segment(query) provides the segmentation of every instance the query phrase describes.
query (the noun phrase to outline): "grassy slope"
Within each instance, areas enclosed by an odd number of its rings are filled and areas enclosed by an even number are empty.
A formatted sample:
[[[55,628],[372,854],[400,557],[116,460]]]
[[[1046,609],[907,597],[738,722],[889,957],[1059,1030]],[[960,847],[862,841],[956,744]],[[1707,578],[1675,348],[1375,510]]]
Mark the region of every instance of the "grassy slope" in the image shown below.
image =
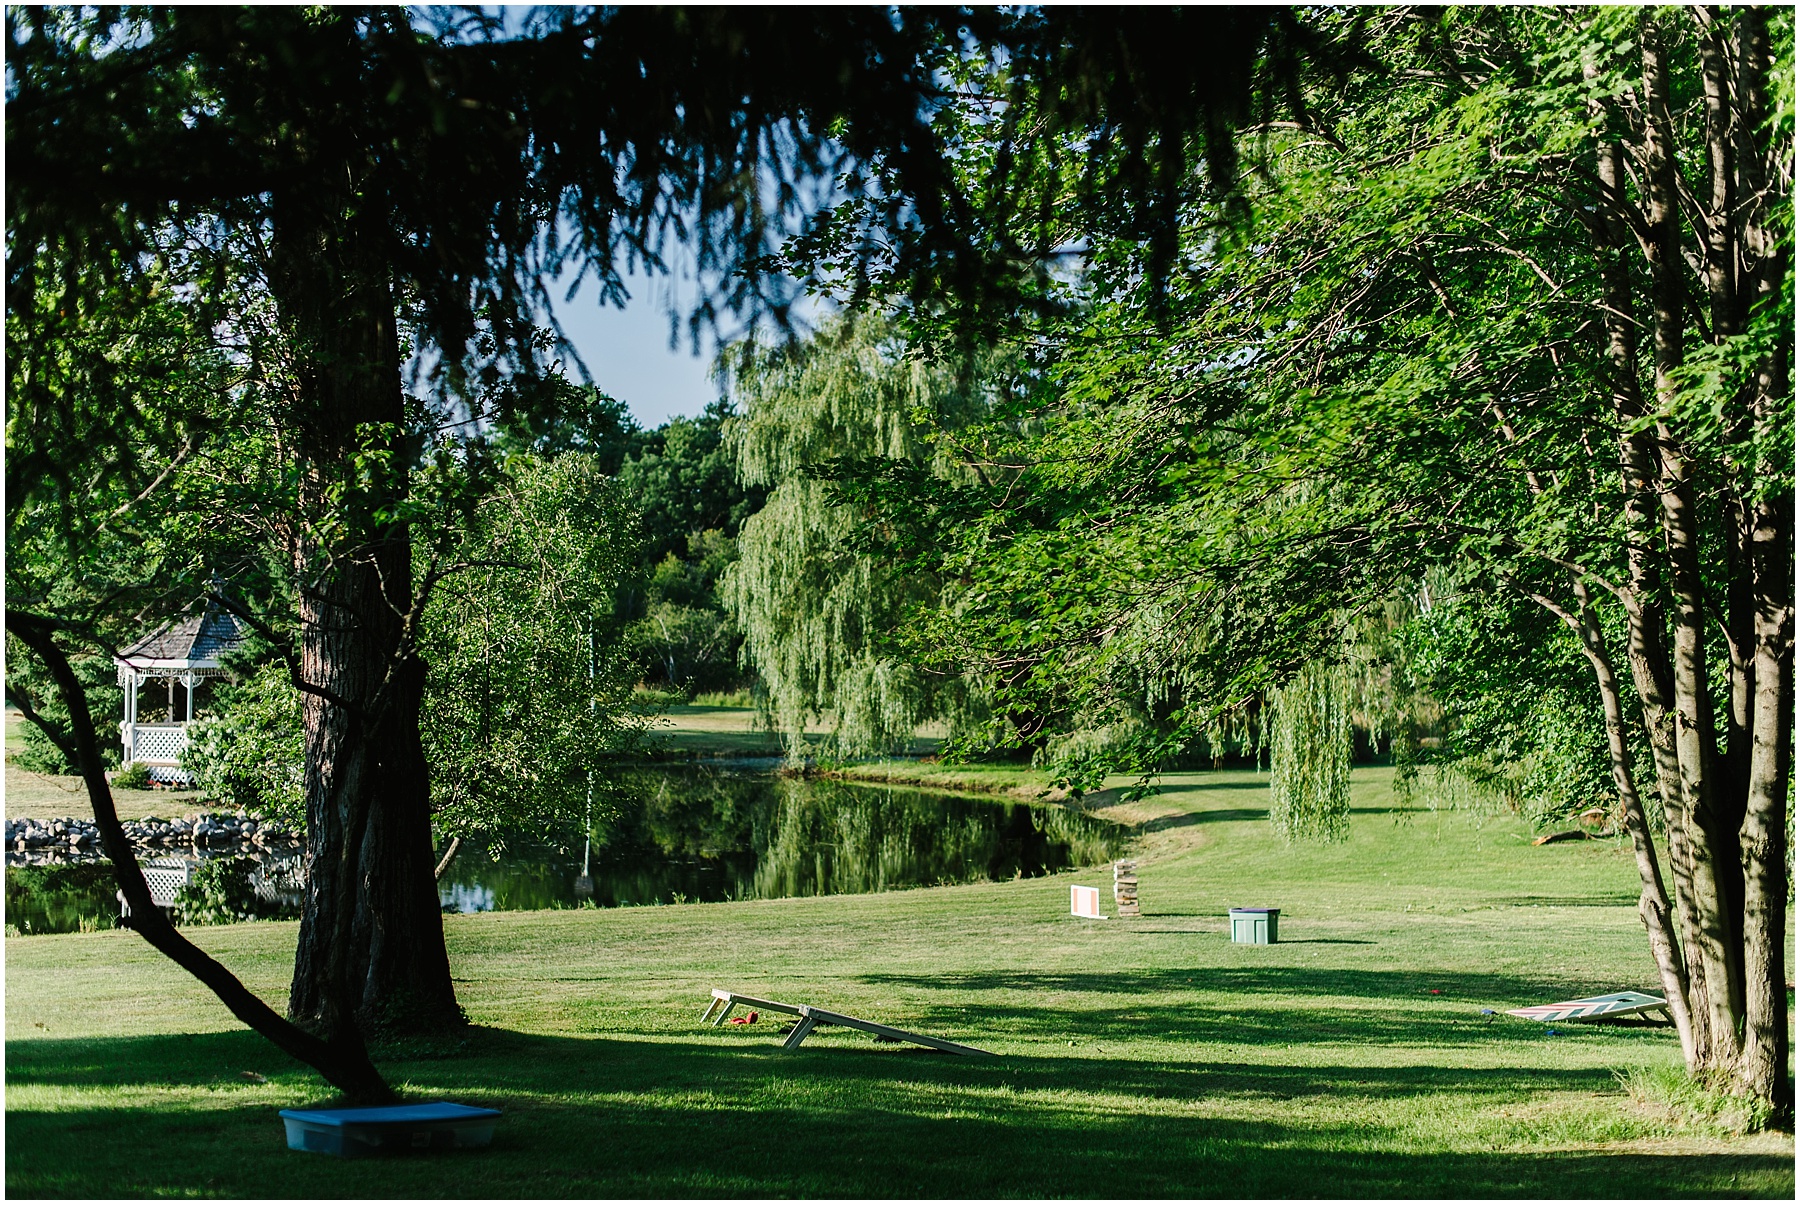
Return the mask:
[[[387,1051],[383,1063],[409,1093],[495,1105],[507,1113],[491,1151],[353,1164],[285,1151],[273,1110],[323,1099],[322,1082],[240,1029],[202,990],[128,933],[7,939],[7,1189],[11,1195],[801,1196],[1244,1195],[1565,1196],[1793,1195],[1792,1137],[1716,1138],[1675,1132],[1625,1099],[1614,1071],[1676,1060],[1670,1032],[1649,1026],[1546,1029],[1478,1011],[1651,983],[1628,855],[1609,843],[1531,847],[1516,821],[1387,811],[1386,771],[1358,771],[1352,842],[1338,848],[1280,850],[1268,836],[1264,779],[1240,772],[1184,777],[1168,795],[1108,810],[1142,820],[1142,919],[1080,922],[1066,916],[1069,883],[1104,883],[1104,872],[870,896],[445,919],[459,994],[476,1026],[460,1049]],[[964,1060],[824,1030],[794,1054],[778,1049],[772,1025],[698,1029],[707,988],[726,985],[944,1035],[996,1050],[998,1060]],[[293,926],[253,924],[193,933],[271,1002],[284,997]],[[1225,941],[1222,908],[1234,902],[1283,906],[1282,945],[1244,948]]]

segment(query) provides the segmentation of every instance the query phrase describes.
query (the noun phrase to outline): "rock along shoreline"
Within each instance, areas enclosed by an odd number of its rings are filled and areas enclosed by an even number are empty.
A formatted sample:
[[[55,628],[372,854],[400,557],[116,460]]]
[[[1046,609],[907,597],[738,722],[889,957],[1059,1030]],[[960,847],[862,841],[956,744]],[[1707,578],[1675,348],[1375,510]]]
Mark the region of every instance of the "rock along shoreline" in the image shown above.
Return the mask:
[[[165,819],[153,816],[121,822],[127,837],[136,849],[151,851],[224,851],[234,849],[255,850],[299,846],[299,835],[278,824],[239,813],[194,813],[183,818]],[[102,852],[98,826],[93,820],[74,817],[48,819],[17,817],[5,821],[5,845],[10,855],[27,854],[63,855]]]

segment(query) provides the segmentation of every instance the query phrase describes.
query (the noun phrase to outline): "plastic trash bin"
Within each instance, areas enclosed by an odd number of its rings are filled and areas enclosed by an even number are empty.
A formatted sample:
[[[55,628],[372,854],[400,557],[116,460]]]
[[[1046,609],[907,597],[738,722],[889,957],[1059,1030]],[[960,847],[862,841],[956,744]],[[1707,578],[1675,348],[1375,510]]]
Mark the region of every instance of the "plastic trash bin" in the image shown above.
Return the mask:
[[[1280,908],[1231,908],[1230,913],[1231,939],[1233,943],[1266,945],[1277,943]]]

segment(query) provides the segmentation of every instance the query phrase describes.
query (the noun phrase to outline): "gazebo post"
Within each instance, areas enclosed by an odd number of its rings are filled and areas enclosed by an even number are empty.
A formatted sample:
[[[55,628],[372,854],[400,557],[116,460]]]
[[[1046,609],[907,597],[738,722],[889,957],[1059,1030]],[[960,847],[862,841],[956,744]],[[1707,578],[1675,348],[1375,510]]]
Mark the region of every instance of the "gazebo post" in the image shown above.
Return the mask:
[[[141,680],[136,670],[127,666],[122,666],[120,676],[125,690],[124,763],[128,764],[136,760],[135,752],[135,740],[138,711],[138,693]]]

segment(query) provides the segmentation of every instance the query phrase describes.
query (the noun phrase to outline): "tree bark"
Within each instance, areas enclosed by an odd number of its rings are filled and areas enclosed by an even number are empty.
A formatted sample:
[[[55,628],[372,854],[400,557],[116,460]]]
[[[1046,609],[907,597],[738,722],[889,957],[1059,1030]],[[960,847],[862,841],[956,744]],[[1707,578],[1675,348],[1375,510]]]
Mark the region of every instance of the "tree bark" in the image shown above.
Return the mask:
[[[1686,953],[1696,1012],[1706,1014],[1702,1040],[1697,1043],[1700,1070],[1726,1070],[1736,1063],[1743,994],[1741,923],[1742,871],[1736,851],[1736,824],[1721,825],[1715,720],[1707,673],[1705,633],[1707,622],[1691,464],[1669,422],[1679,405],[1679,373],[1684,357],[1685,303],[1666,53],[1655,15],[1647,10],[1640,19],[1645,114],[1643,153],[1655,355],[1654,376],[1658,404],[1657,441],[1661,460],[1660,501],[1675,609],[1672,649],[1675,737],[1681,784],[1688,861],[1685,868],[1692,919]],[[1677,864],[1678,886],[1684,868]]]
[[[1764,475],[1781,481],[1792,467],[1752,462],[1740,468],[1745,488],[1742,509],[1748,512],[1748,593],[1754,606],[1752,700],[1740,843],[1744,880],[1745,1031],[1736,1084],[1738,1090],[1773,1105],[1777,1119],[1791,1121],[1793,1103],[1788,1094],[1789,1043],[1786,994],[1788,856],[1787,801],[1792,776],[1795,500],[1790,476],[1782,488],[1759,488]],[[1767,88],[1770,55],[1766,12],[1750,7],[1735,14],[1738,108],[1735,126],[1740,263],[1737,302],[1746,327],[1757,306],[1770,303],[1788,275],[1787,246],[1769,224],[1770,148],[1766,146]],[[1754,448],[1772,446],[1793,404],[1792,375],[1781,344],[1754,372],[1749,409]]]
[[[205,984],[238,1019],[293,1057],[313,1067],[357,1104],[383,1104],[397,1099],[372,1063],[354,1027],[327,1039],[310,1033],[280,1016],[219,963],[180,934],[155,903],[119,818],[102,768],[103,762],[87,698],[56,638],[50,621],[8,610],[5,624],[39,659],[50,672],[70,717],[70,744],[64,751],[83,778],[102,842],[130,912],[131,926],[152,946]],[[45,728],[45,733],[62,746],[59,736]]]
[[[1741,115],[1733,101],[1732,72],[1736,20],[1716,11],[1695,9],[1701,28],[1698,45],[1705,105],[1705,164],[1708,188],[1702,202],[1700,234],[1712,341],[1722,342],[1741,332],[1744,326],[1738,208],[1739,157],[1744,148],[1735,131]],[[1725,628],[1730,694],[1725,719],[1726,738],[1715,797],[1733,805],[1721,811],[1721,827],[1733,825],[1736,805],[1743,799],[1749,774],[1751,714],[1755,694],[1753,636],[1755,605],[1750,588],[1751,529],[1755,523],[1743,499],[1731,502],[1727,512]],[[1748,407],[1732,406],[1726,443],[1740,447],[1748,436]]]
[[[395,308],[380,248],[379,213],[364,212],[347,167],[343,179],[276,196],[272,286],[295,367],[291,408],[301,472],[302,539],[296,546],[304,691],[308,882],[289,1015],[328,1038],[358,1029],[429,1031],[462,1023],[450,978],[433,870],[427,767],[418,733],[425,671],[410,642],[414,606],[409,528],[401,515],[415,448],[406,431]]]
[[[1756,694],[1745,811],[1739,834],[1744,878],[1743,942],[1745,1021],[1744,1040],[1736,1078],[1739,1090],[1775,1105],[1778,1117],[1791,1112],[1791,1101],[1786,1097],[1789,1048],[1786,990],[1786,915],[1788,880],[1787,794],[1792,762],[1794,589],[1792,551],[1795,537],[1793,496],[1758,503],[1752,542],[1756,601],[1755,652]]]
[[[1627,259],[1632,244],[1624,216],[1627,200],[1620,144],[1603,129],[1596,147],[1596,178],[1600,196],[1590,227],[1599,264],[1613,415],[1618,440],[1629,581],[1627,595],[1627,659],[1640,705],[1641,720],[1652,752],[1673,867],[1688,866],[1681,783],[1670,700],[1672,672],[1664,634],[1666,623],[1658,565],[1649,548],[1657,526],[1652,506],[1654,452],[1640,424],[1645,415],[1636,350],[1636,318]],[[1669,924],[1668,900],[1646,820],[1638,862],[1644,898],[1639,905],[1670,1001],[1679,996],[1686,1022],[1678,1025],[1686,1066],[1697,1070],[1704,1036],[1690,1008],[1691,981],[1677,948],[1672,969],[1664,966],[1660,949],[1674,942],[1657,928]],[[1609,722],[1618,702],[1607,698],[1606,678],[1614,671],[1595,665]],[[1687,946],[1694,946],[1691,906],[1677,909]],[[1596,632],[1581,632],[1585,648],[1599,638]],[[1629,749],[1612,749],[1617,783],[1617,762]],[[1683,898],[1687,885],[1678,879],[1677,900]],[[1603,122],[1605,115],[1596,102],[1593,115]],[[1586,73],[1591,80],[1597,73],[1590,63]],[[1660,911],[1647,901],[1662,900]]]

